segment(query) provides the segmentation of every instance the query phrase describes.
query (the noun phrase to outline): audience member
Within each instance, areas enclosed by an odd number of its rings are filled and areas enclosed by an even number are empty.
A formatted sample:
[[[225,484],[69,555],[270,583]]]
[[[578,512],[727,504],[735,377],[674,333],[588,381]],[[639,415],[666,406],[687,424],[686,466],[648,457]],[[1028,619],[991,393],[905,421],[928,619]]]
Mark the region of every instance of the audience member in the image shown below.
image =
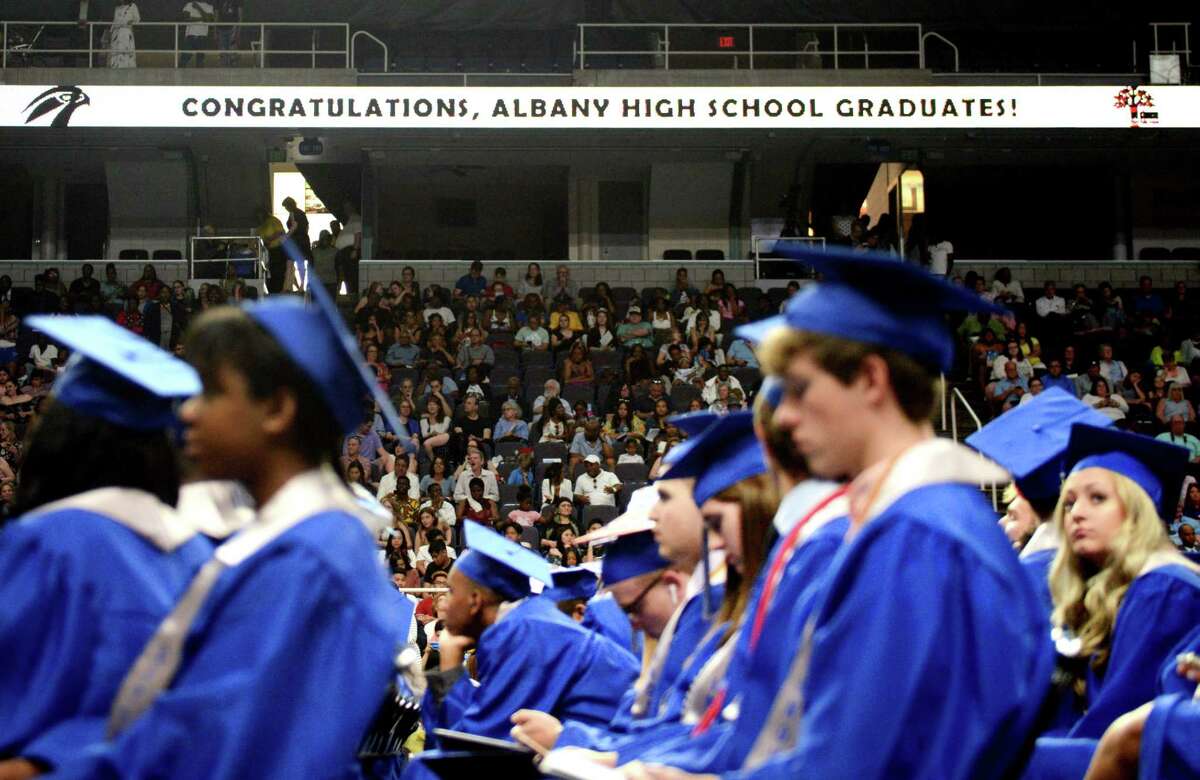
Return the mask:
[[[622,486],[619,480],[613,472],[602,470],[600,457],[595,454],[589,454],[583,460],[586,469],[585,473],[579,476],[575,483],[575,499],[583,504],[593,506],[615,506],[617,494],[621,490]]]
[[[484,496],[492,500],[499,500],[499,491],[496,473],[485,467],[484,453],[478,447],[469,447],[466,452],[466,459],[457,474],[453,496],[455,501],[462,501],[470,495],[469,489],[470,481],[477,478],[483,482],[484,488]]]

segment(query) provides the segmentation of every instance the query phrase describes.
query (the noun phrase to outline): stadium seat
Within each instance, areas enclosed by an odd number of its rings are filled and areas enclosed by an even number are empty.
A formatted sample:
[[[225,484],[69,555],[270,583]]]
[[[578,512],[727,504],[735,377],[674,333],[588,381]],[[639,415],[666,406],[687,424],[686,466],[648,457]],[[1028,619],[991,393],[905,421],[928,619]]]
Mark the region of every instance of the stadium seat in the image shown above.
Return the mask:
[[[776,311],[788,296],[786,287],[772,287],[766,291],[767,300],[772,312]]]
[[[645,486],[649,482],[632,482],[628,483],[622,483],[622,489],[618,494],[617,507],[620,513],[627,510],[630,498],[633,492]]]
[[[636,299],[638,294],[634,287],[618,286],[611,289],[613,301],[620,308],[627,305],[632,301]]]
[[[1200,247],[1193,246],[1191,247],[1177,247],[1171,250],[1171,259],[1175,261],[1200,261]]]
[[[743,387],[748,394],[756,391],[761,384],[762,379],[762,375],[759,369],[747,367],[741,367],[733,370],[732,374]]]
[[[588,505],[583,508],[581,523],[585,529],[595,520],[599,520],[605,524],[610,522],[617,517],[619,511],[616,506],[594,505]]]
[[[517,496],[518,489],[522,486],[518,485],[499,484],[500,499],[502,503],[518,503]]]
[[[692,251],[687,249],[668,249],[663,252],[662,259],[668,261],[677,261],[692,260],[693,258]]]
[[[150,256],[148,251],[144,249],[124,249],[119,251],[118,259],[123,260],[149,260]]]
[[[695,255],[695,259],[699,261],[717,261],[726,259],[724,250],[716,249],[701,249],[696,251]]]
[[[1171,251],[1164,247],[1144,247],[1139,252],[1139,260],[1148,261],[1161,261],[1171,259]]]
[[[497,441],[495,444],[495,455],[505,459],[515,458],[523,444],[518,441]]]
[[[554,361],[554,356],[552,352],[548,351],[527,350],[521,351],[521,365],[527,369],[534,367],[545,367],[552,366]]]
[[[177,249],[158,249],[153,251],[152,259],[158,261],[178,261],[183,259],[183,255],[181,251]]]
[[[537,528],[533,526],[522,528],[521,539],[521,543],[528,546],[534,551],[540,553],[540,543],[541,539]]]
[[[594,386],[590,385],[569,385],[565,387],[562,392],[563,399],[573,408],[576,403],[580,401],[590,404],[594,404]]]
[[[617,464],[614,472],[622,484],[626,484],[632,482],[645,482],[648,478],[648,468],[647,464],[629,463]]]
[[[675,382],[672,386],[670,396],[671,406],[674,412],[679,413],[683,413],[687,411],[688,407],[692,400],[701,398],[701,391],[691,384],[684,382]]]
[[[534,448],[534,459],[539,465],[548,460],[555,460],[565,463],[568,457],[568,448],[565,443],[555,442],[538,442]]]
[[[534,387],[538,389],[538,393],[534,396],[541,394],[541,387],[548,379],[555,378],[556,373],[553,367],[548,365],[535,365],[531,366],[526,366],[524,370],[524,379],[526,387]]]

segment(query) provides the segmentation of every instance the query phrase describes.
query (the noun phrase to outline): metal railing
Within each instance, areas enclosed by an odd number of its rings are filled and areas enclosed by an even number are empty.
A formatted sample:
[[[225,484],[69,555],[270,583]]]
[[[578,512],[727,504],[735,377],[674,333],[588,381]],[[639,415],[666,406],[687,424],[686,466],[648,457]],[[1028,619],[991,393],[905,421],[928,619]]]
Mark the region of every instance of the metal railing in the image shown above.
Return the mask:
[[[234,235],[224,236],[189,236],[188,277],[192,279],[222,279],[227,276],[229,267],[233,266],[237,273],[238,278],[253,279],[265,279],[267,275],[267,250],[265,244],[260,236]],[[197,244],[215,244],[224,246],[223,256],[197,257]]]
[[[824,247],[826,243],[825,237],[788,237],[755,235],[751,237],[754,266],[754,274],[756,279],[764,278],[761,267],[761,262],[788,262],[771,256],[775,246],[780,243],[795,243],[810,244],[816,246]],[[770,248],[765,248],[769,242]]]
[[[949,399],[950,429],[952,440],[957,443],[960,441],[958,427],[958,405],[961,404],[975,424],[977,430],[983,427],[982,421],[965,397],[957,387],[951,387]],[[980,490],[986,490],[990,493],[993,509],[998,511],[999,501],[998,483],[980,483]]]
[[[924,68],[925,35],[921,24],[898,23],[862,24],[637,24],[587,23],[578,25],[577,64],[580,70],[590,67],[611,68],[628,67],[650,69],[711,68],[715,67],[757,69],[802,68],[821,69]]]
[[[1150,24],[1153,34],[1153,46],[1150,55],[1169,54],[1180,54],[1184,56],[1184,63],[1186,67],[1192,67],[1190,43],[1190,22],[1156,22]],[[1173,30],[1182,32],[1182,49],[1178,44],[1178,39],[1173,40],[1168,50],[1160,40],[1160,30]]]
[[[921,40],[920,69],[926,69],[926,54],[925,47],[926,41],[932,38],[942,43],[947,46],[952,50],[954,59],[954,73],[960,72],[960,54],[958,46],[944,36],[934,31],[930,31],[923,34]]]
[[[357,42],[360,37],[364,38],[373,43],[382,49],[383,57],[383,73],[388,73],[390,65],[389,48],[385,42],[376,36],[369,32],[364,30],[358,30],[350,37],[350,54],[349,61],[354,67],[358,68],[358,63],[356,55],[357,46]]]
[[[142,22],[133,26],[139,67],[180,67],[182,63],[200,62],[201,57],[212,54],[223,67],[350,67],[351,39],[348,23],[204,23],[208,30],[202,50],[186,46],[186,28],[197,25],[192,22]],[[106,67],[112,51],[106,39],[113,26],[111,22],[3,21],[0,25],[0,67]]]

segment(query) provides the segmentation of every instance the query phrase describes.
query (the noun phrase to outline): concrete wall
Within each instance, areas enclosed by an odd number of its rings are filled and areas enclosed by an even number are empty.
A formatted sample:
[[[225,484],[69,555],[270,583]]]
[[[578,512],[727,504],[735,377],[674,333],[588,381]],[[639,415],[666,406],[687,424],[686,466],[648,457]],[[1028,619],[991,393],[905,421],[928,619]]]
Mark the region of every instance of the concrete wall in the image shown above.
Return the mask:
[[[572,278],[582,286],[591,286],[601,281],[607,282],[612,287],[627,286],[639,289],[650,286],[672,287],[677,267],[687,267],[693,286],[702,287],[709,279],[713,270],[718,268],[724,272],[728,282],[740,287],[753,284],[754,263],[746,261],[727,261],[717,263],[699,262],[666,263],[662,262],[567,262]],[[376,281],[387,283],[400,277],[400,270],[406,265],[412,265],[416,271],[417,280],[423,287],[434,283],[449,288],[469,269],[466,262],[367,262],[362,263],[360,274],[364,284]],[[525,261],[485,262],[484,275],[491,279],[493,267],[502,266],[507,270],[509,282],[515,288],[527,265]],[[557,264],[544,261],[541,265],[544,278],[553,279]]]
[[[35,275],[50,267],[57,268],[64,283],[69,285],[71,281],[80,276],[84,261],[0,261],[0,275],[9,275],[16,287],[33,287]],[[172,282],[178,279],[187,281],[186,263],[157,261],[153,263],[159,279],[165,282]],[[112,261],[116,266],[119,279],[127,284],[141,278],[145,261]],[[100,280],[104,279],[105,260],[90,261],[95,271],[95,277]]]
[[[1108,281],[1116,287],[1136,287],[1140,276],[1149,275],[1159,287],[1169,286],[1180,280],[1186,281],[1190,287],[1200,285],[1200,264],[1193,262],[1123,262],[1117,261],[1075,262],[989,261],[968,261],[956,260],[954,270],[956,274],[962,275],[972,270],[990,280],[998,268],[1006,266],[1025,289],[1027,300],[1035,298],[1046,280],[1057,281],[1061,296],[1067,294],[1061,291],[1064,286],[1079,282],[1094,288],[1100,281]]]

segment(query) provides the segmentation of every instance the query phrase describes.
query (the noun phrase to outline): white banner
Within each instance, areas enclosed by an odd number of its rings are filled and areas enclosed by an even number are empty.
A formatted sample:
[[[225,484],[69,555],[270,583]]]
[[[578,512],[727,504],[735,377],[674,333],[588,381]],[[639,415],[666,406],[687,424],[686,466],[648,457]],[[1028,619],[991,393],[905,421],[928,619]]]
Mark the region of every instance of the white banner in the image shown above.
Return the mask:
[[[0,85],[0,126],[29,127],[428,129],[602,129],[939,128],[1200,128],[1200,87],[1165,86],[1001,87],[889,87],[701,88],[469,87],[455,88],[124,86],[32,86]]]

